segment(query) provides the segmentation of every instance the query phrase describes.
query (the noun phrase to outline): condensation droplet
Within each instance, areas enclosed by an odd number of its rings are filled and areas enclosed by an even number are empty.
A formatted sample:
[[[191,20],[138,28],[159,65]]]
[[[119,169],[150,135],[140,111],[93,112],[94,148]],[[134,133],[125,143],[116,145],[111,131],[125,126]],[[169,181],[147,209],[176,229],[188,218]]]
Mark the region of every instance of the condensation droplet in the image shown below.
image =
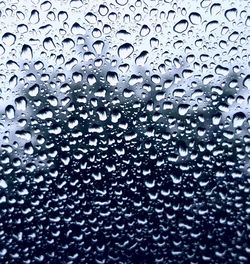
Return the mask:
[[[233,125],[236,129],[236,127],[241,127],[246,119],[246,117],[244,113],[240,112],[236,113],[233,115]]]
[[[118,76],[116,72],[111,72],[110,70],[107,74],[106,78],[108,83],[112,86],[116,86],[118,83]]]
[[[244,78],[243,83],[243,85],[250,90],[250,75],[248,75]]]
[[[116,0],[116,3],[122,6],[125,6],[128,2],[128,0]]]
[[[24,44],[21,51],[21,55],[22,59],[27,60],[32,60],[33,56],[33,52],[31,47],[28,45]]]
[[[29,19],[30,23],[34,24],[38,23],[40,19],[39,14],[40,13],[36,10],[32,10],[31,13],[31,14]]]
[[[175,32],[179,33],[183,33],[188,27],[188,21],[184,19],[181,20],[173,26],[175,27],[173,28]]]
[[[8,32],[6,33],[2,36],[2,39],[3,43],[7,46],[11,46],[15,43],[16,39],[16,36],[13,34]]]
[[[126,43],[122,45],[118,48],[118,52],[119,58],[120,56],[123,60],[124,59],[128,57],[133,53],[134,49],[134,48],[130,43]]]
[[[197,25],[201,24],[202,20],[201,16],[200,14],[196,12],[193,12],[189,15],[189,19],[192,24]]]

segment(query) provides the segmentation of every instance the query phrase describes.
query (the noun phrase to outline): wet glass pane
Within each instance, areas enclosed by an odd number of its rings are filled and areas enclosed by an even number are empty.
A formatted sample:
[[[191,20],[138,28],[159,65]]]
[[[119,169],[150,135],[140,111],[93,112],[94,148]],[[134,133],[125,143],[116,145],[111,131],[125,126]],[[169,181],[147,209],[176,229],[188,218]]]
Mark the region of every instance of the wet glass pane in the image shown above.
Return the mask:
[[[105,1],[65,0],[45,1],[5,0],[0,3],[0,263],[85,263],[126,263],[249,263],[250,253],[250,227],[249,223],[250,205],[250,91],[250,7],[248,1],[176,0],[117,0]]]

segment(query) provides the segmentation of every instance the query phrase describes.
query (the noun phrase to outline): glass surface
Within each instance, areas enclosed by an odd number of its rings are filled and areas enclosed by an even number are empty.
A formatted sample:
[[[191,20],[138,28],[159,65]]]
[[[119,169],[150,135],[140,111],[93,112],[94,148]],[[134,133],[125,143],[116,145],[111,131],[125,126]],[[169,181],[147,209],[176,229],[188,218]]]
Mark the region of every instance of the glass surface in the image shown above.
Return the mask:
[[[250,70],[250,6],[248,1],[141,0],[136,1],[122,0],[103,1],[97,0],[45,1],[5,0],[0,3],[0,263],[82,263],[86,264],[123,263],[249,263],[250,253],[250,177]]]

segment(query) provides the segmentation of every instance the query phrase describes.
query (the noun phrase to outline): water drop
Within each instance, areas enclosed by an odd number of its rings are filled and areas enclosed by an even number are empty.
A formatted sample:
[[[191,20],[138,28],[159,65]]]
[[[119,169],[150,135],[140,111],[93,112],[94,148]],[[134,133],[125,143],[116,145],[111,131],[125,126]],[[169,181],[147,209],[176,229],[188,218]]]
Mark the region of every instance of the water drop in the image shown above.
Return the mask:
[[[71,30],[71,32],[75,35],[84,35],[86,32],[85,27],[84,29],[81,25],[80,27],[80,24],[76,22],[72,25]]]
[[[38,23],[40,19],[39,14],[40,13],[36,10],[32,10],[31,13],[31,14],[29,19],[30,23],[34,24]]]
[[[16,109],[19,111],[26,111],[27,107],[27,101],[25,97],[21,96],[22,97],[19,97],[15,99]]]
[[[30,60],[28,61],[32,60],[33,56],[33,52],[31,47],[28,45],[24,44],[21,51],[21,55],[22,59],[26,60]]]
[[[100,5],[98,10],[100,15],[104,16],[108,14],[109,10],[107,6],[102,4]]]
[[[43,44],[44,48],[47,50],[54,50],[56,47],[54,43],[52,38],[50,37],[48,37],[44,39]]]
[[[5,180],[1,179],[0,182],[0,188],[4,188],[4,189],[8,187],[8,186]]]
[[[96,53],[99,55],[102,53],[104,45],[104,42],[99,40],[93,43],[93,47]]]
[[[67,20],[68,18],[68,13],[64,11],[60,11],[58,14],[58,20],[61,22],[63,22]]]
[[[150,28],[146,25],[143,25],[140,31],[140,35],[143,37],[147,36],[150,32]]]
[[[181,20],[177,23],[175,24],[173,29],[174,29],[175,32],[179,33],[183,33],[188,27],[188,21],[184,19]]]
[[[116,3],[122,6],[125,6],[128,2],[128,0],[116,0]]]
[[[244,78],[243,83],[243,85],[248,89],[250,90],[250,75],[248,75]]]
[[[13,106],[12,105],[8,105],[5,110],[6,117],[9,119],[14,119],[15,117],[15,110]]]
[[[201,24],[202,19],[200,14],[196,12],[192,12],[189,16],[189,19],[192,24],[197,25]]]
[[[232,21],[236,19],[237,17],[237,9],[235,8],[230,9],[225,11],[225,17],[229,20],[227,21]]]
[[[85,15],[85,17],[86,21],[91,24],[95,24],[97,20],[97,18],[93,13],[89,12]]]
[[[144,66],[147,60],[149,52],[148,54],[148,51],[142,51],[138,57],[137,57],[135,61],[138,66]]]
[[[107,74],[106,79],[108,83],[112,86],[116,86],[118,83],[118,76],[116,72],[111,72],[110,70]]]
[[[236,129],[236,127],[241,127],[246,119],[246,117],[244,113],[242,112],[238,112],[234,114],[233,117],[233,125]]]
[[[0,55],[3,55],[5,53],[5,49],[0,43]]]
[[[130,43],[126,43],[122,45],[118,48],[118,52],[119,58],[120,56],[123,60],[124,59],[128,57],[133,53],[134,49],[134,48]]]
[[[186,115],[190,107],[190,105],[188,104],[180,104],[178,107],[178,111],[179,115],[183,116]]]
[[[15,43],[16,39],[16,36],[13,34],[8,32],[6,33],[2,36],[2,39],[3,43],[7,46],[11,46]]]

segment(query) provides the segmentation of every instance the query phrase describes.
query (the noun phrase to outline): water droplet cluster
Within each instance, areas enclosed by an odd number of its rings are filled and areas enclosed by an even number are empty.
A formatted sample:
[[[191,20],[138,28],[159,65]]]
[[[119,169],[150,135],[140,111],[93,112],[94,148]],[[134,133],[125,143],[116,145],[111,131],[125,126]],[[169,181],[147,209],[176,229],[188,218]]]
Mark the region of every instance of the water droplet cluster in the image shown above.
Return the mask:
[[[246,1],[240,0],[236,2],[203,0],[199,1],[146,1],[136,0],[86,1],[80,0],[62,1],[32,0],[28,3],[24,1],[0,1],[0,233],[0,263],[7,263],[184,263],[248,263],[250,251],[250,228],[249,224],[250,202],[249,196],[250,186],[250,84],[249,63],[250,45],[250,18]]]

